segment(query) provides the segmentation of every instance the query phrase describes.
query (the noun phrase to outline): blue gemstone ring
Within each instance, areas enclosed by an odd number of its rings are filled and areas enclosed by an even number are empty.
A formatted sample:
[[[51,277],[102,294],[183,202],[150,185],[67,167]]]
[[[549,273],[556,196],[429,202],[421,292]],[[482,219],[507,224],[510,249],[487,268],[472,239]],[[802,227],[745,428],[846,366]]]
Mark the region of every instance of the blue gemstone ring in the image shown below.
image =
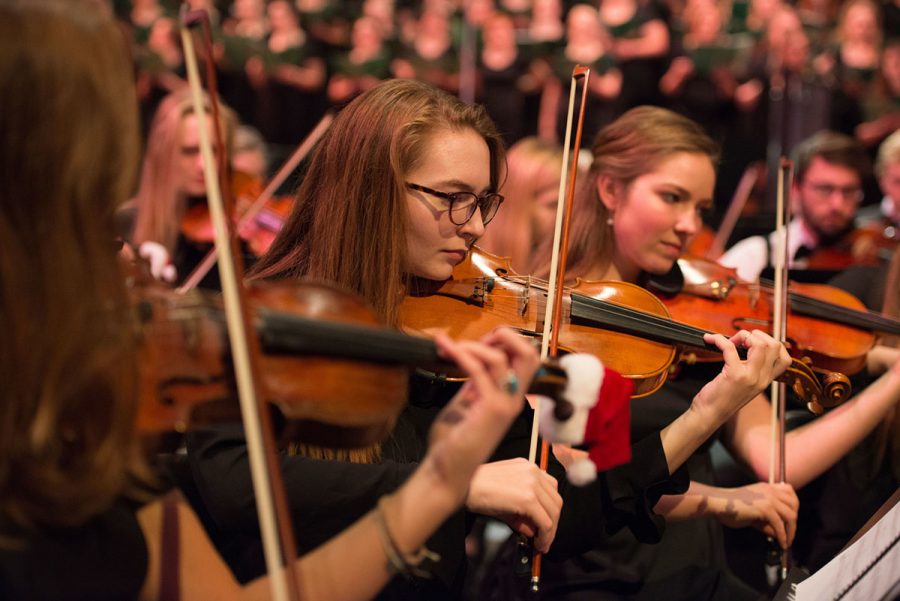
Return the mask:
[[[511,369],[507,372],[507,376],[503,386],[506,393],[510,395],[513,395],[517,393],[519,389],[519,381],[517,376],[515,372]]]

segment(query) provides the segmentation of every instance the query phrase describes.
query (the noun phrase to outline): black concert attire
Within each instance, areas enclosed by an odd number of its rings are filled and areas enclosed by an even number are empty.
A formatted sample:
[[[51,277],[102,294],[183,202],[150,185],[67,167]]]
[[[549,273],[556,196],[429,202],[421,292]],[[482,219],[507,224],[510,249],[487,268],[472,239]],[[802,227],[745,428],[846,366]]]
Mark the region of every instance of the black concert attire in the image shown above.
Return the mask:
[[[561,561],[552,554],[544,559],[541,586],[542,598],[567,601],[644,600],[755,600],[759,595],[731,573],[726,564],[722,526],[715,518],[704,517],[667,523],[661,540],[656,544],[648,544],[626,529],[593,541],[593,549],[581,555]],[[643,398],[632,399],[631,408],[633,441],[655,435],[687,409],[698,391],[721,371],[721,364],[698,364],[683,368],[676,379],[670,378],[659,391]],[[717,436],[713,436],[690,457],[686,464],[692,481],[715,485],[710,449]],[[484,597],[493,600],[528,598],[520,587],[513,590],[507,588],[498,595]]]
[[[616,98],[605,98],[588,91],[584,114],[582,137],[582,147],[589,147],[596,134],[607,125],[613,122],[623,111],[624,86],[622,94]],[[558,81],[562,92],[557,106],[556,125],[556,132],[559,140],[564,140],[568,111],[568,91],[570,87],[572,73],[576,63],[566,56],[564,47],[560,47],[550,59],[552,74]],[[593,77],[601,76],[621,67],[611,52],[606,52],[591,63],[586,65],[591,68]]]
[[[315,126],[327,110],[327,103],[324,81],[318,89],[301,89],[291,84],[279,82],[271,75],[281,65],[302,66],[306,63],[319,61],[325,64],[325,55],[320,43],[308,34],[304,34],[305,41],[277,52],[270,49],[266,46],[262,55],[269,75],[266,85],[259,92],[257,122],[262,133],[268,143],[292,148],[300,143]]]
[[[133,507],[124,501],[120,501],[79,527],[42,529],[24,534],[0,520],[0,537],[15,537],[14,542],[0,544],[0,599],[39,601],[122,601],[137,598],[145,580],[148,561],[147,546]]]
[[[900,486],[900,466],[892,461],[889,440],[884,456],[880,457],[882,426],[878,427],[821,476],[800,491],[802,519],[798,521],[797,548],[802,560],[813,571],[820,568],[837,554],[865,523]],[[887,265],[877,267],[859,266],[849,268],[832,280],[831,284],[855,295],[871,310],[880,311],[883,305]],[[859,391],[872,380],[864,375],[853,379],[854,390]]]
[[[622,72],[623,80],[620,98],[622,105],[628,108],[646,104],[655,105],[663,105],[663,100],[657,84],[664,71],[667,58],[663,56],[650,58],[635,58],[618,61],[618,65]],[[639,37],[641,28],[647,23],[658,20],[664,22],[653,3],[639,1],[636,10],[632,17],[623,23],[615,25],[604,24],[610,35],[614,39],[631,39]]]
[[[282,456],[282,465],[300,551],[305,552],[327,540],[372,509],[378,498],[397,489],[427,452],[428,433],[435,416],[455,390],[455,385],[437,383],[414,377],[411,403],[403,412],[392,436],[383,444],[380,463],[369,465]],[[633,463],[600,474],[597,480],[585,488],[573,487],[565,479],[562,466],[552,459],[550,472],[558,479],[564,505],[552,553],[576,553],[584,551],[609,534],[626,526],[643,540],[658,540],[663,521],[651,511],[660,496],[684,490],[688,482],[683,471],[670,478],[658,432],[632,445]],[[256,515],[247,462],[247,451],[240,429],[193,432],[188,437],[189,458],[195,485],[204,506],[200,512],[211,527],[212,538],[240,580],[245,581],[262,573],[263,567]],[[378,599],[419,599],[433,601],[460,598],[466,570],[464,540],[475,516],[459,510],[429,539],[427,546],[443,558],[432,567],[434,578],[407,580],[394,578]],[[491,460],[527,456],[533,411],[525,407]]]
[[[513,59],[509,64],[501,68],[495,69],[486,65],[482,59],[479,63],[479,69],[481,80],[481,89],[480,100],[508,146],[512,145],[529,134],[533,128],[526,115],[526,94],[521,88],[521,79],[529,73],[532,58],[524,47],[519,46]]]

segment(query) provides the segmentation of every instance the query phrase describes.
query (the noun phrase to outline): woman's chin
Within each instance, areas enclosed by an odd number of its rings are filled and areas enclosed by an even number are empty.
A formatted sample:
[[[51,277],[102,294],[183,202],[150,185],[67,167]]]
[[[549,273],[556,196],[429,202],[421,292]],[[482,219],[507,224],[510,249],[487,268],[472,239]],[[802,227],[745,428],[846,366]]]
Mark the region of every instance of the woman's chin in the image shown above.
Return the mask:
[[[453,265],[435,265],[433,266],[428,266],[422,269],[416,270],[415,276],[418,278],[440,282],[446,281],[452,276],[453,270]]]

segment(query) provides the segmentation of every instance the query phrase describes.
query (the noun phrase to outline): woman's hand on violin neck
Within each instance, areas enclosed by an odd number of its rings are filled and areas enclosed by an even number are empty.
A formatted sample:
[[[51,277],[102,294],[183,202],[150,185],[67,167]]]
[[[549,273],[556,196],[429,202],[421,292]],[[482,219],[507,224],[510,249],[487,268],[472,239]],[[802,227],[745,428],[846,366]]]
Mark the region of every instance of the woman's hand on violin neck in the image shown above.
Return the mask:
[[[520,382],[530,383],[537,364],[536,353],[529,345],[522,346],[509,340],[506,335],[488,338],[489,345],[481,342],[469,341],[455,342],[444,336],[438,336],[436,340],[439,350],[444,357],[455,362],[469,378],[460,390],[437,417],[432,427],[428,454],[426,458],[449,489],[455,493],[460,503],[464,498],[475,470],[486,461],[524,406]]]
[[[702,388],[695,398],[690,409],[699,412],[716,423],[721,424],[728,420],[733,414],[766,388],[772,381],[783,373],[791,363],[791,359],[783,345],[764,332],[757,330],[751,331],[741,330],[729,339],[719,334],[708,334],[704,337],[706,342],[714,344],[722,351],[724,359],[723,369],[717,377]],[[740,359],[737,348],[747,348],[747,359]]]
[[[481,465],[476,471],[466,499],[466,507],[470,511],[502,520],[516,532],[535,539],[535,547],[543,553],[548,552],[555,535],[562,506],[562,499],[557,490],[557,480],[523,457]]]
[[[709,501],[716,517],[724,525],[735,528],[750,526],[777,540],[782,549],[791,546],[796,530],[799,501],[792,485],[784,483],[774,484],[760,482],[736,488],[725,489],[721,488],[713,488],[709,496]]]

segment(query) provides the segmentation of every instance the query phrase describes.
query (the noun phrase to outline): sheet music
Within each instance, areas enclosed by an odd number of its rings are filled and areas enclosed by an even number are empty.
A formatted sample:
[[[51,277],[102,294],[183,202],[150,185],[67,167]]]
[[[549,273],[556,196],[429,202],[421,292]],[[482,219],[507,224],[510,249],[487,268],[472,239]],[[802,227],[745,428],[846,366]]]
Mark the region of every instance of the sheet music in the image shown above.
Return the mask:
[[[898,591],[897,586],[900,579],[900,508],[899,502],[862,537],[814,574],[796,586],[793,598],[799,601],[841,600],[890,601],[895,599]]]

